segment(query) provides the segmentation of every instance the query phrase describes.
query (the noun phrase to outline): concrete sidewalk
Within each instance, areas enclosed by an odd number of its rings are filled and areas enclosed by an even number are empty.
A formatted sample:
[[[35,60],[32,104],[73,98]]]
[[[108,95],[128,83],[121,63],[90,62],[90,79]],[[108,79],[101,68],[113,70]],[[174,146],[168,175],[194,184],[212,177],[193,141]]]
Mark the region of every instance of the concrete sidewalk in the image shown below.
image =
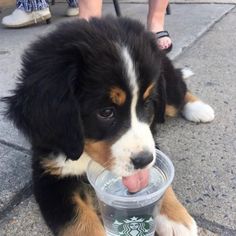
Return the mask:
[[[184,204],[195,217],[199,226],[203,228],[200,235],[223,235],[236,236],[236,230],[236,136],[236,82],[235,78],[236,70],[236,4],[184,4],[171,4],[172,15],[166,17],[166,28],[171,34],[174,44],[174,48],[170,56],[178,66],[191,68],[196,74],[187,82],[191,90],[214,107],[216,111],[216,118],[214,122],[209,124],[194,124],[186,121],[181,118],[169,120],[159,127],[159,142],[163,150],[172,157],[176,168],[176,175],[174,185],[177,194]],[[29,145],[13,126],[7,121],[0,117],[0,236],[28,236],[35,235],[40,236],[51,235],[42,220],[32,195],[31,184],[30,154]],[[63,17],[66,4],[59,3],[52,7],[53,20],[51,25],[40,24],[34,27],[17,30],[0,29],[0,96],[7,95],[14,86],[20,66],[20,55],[29,43],[41,35],[51,31],[60,21],[71,20]],[[139,1],[121,4],[123,14],[141,21],[145,23],[147,8],[147,4]],[[104,14],[114,14],[113,5],[107,2],[104,6]],[[13,10],[7,9],[0,14],[0,18]],[[0,112],[4,105],[0,103]]]

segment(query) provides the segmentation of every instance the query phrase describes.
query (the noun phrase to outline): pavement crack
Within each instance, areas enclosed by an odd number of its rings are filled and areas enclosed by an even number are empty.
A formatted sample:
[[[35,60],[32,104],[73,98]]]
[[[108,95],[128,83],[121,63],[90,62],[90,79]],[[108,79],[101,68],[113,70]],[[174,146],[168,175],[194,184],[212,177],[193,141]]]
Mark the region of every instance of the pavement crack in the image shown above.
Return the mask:
[[[10,52],[6,50],[0,50],[0,55],[3,55],[10,54]]]
[[[202,217],[197,215],[193,215],[193,216],[197,223],[197,225],[214,233],[217,233],[221,235],[221,236],[228,235],[226,236],[231,236],[236,235],[236,230],[232,229],[228,227],[215,222],[213,222]]]
[[[18,151],[24,152],[25,153],[29,155],[31,155],[31,151],[28,149],[18,145],[11,143],[8,142],[2,139],[0,139],[0,144],[10,147]]]
[[[27,199],[33,194],[32,185],[32,181],[30,181],[6,204],[2,210],[0,210],[0,225],[4,222],[10,212],[23,201]]]

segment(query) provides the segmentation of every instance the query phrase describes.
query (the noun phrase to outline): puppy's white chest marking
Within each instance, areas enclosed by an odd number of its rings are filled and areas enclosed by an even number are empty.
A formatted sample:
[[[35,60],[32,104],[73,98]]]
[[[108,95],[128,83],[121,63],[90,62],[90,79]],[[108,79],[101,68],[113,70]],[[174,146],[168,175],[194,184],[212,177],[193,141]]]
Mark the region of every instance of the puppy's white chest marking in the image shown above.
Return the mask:
[[[79,159],[74,161],[72,160],[67,160],[65,155],[61,153],[57,156],[50,156],[49,158],[45,158],[41,161],[41,165],[45,168],[45,172],[48,172],[53,175],[57,175],[61,177],[70,176],[78,176],[84,174],[86,171],[87,166],[91,158],[84,152],[80,157]]]

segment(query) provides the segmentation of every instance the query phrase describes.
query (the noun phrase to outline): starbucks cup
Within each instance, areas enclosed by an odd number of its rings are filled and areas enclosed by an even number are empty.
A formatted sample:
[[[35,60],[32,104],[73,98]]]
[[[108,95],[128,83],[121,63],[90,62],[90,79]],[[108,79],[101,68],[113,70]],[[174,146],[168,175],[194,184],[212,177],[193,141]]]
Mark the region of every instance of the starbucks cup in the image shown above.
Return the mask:
[[[174,168],[172,163],[166,155],[160,151],[156,149],[156,161],[154,166],[150,169],[149,176],[149,183],[147,187],[136,193],[131,194],[123,184],[121,178],[116,176],[111,172],[94,161],[90,161],[87,170],[87,176],[89,181],[95,190],[98,199],[102,217],[107,236],[154,236],[156,227],[155,218],[158,215],[161,199],[165,192],[172,182],[174,175]]]

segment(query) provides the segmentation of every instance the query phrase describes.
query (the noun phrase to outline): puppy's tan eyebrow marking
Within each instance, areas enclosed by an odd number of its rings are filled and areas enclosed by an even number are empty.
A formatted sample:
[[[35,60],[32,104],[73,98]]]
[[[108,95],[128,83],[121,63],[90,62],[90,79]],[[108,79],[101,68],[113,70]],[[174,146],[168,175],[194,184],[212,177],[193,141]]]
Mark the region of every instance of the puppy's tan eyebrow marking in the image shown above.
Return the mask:
[[[151,83],[147,88],[143,95],[143,99],[145,100],[146,99],[150,96],[153,91],[154,87],[155,84],[153,83]]]
[[[118,105],[120,106],[124,104],[126,100],[126,92],[120,88],[118,87],[112,87],[110,91],[110,97],[113,103]]]

